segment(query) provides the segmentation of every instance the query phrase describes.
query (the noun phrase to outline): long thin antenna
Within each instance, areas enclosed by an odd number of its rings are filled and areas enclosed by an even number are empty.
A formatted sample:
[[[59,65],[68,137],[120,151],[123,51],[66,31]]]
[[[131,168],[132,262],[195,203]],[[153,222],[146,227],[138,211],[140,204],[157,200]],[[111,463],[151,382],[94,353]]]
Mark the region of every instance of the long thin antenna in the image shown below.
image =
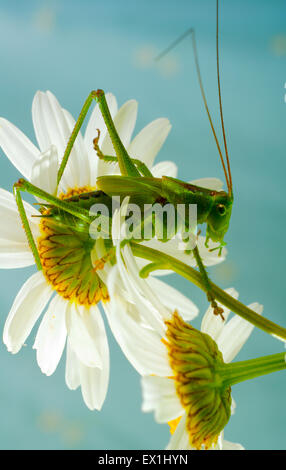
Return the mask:
[[[204,104],[208,117],[215,140],[217,146],[221,161],[226,180],[227,187],[229,188],[229,180],[225,165],[224,159],[222,153],[218,140],[214,127],[210,113],[205,94],[201,76],[200,70],[196,45],[195,34],[194,29],[192,32],[192,42],[194,53],[195,62],[198,78],[200,88],[202,97],[204,102]]]
[[[194,29],[190,28],[183,34],[172,43],[155,58],[155,62],[162,58],[188,36],[191,36],[192,40],[192,45],[194,54],[196,70],[198,78],[200,89],[204,104],[208,117],[209,121],[213,134],[216,143],[224,173],[228,190],[230,190],[230,183],[223,156],[214,127],[207,102],[206,96],[205,94],[201,76],[197,50],[196,46],[195,33]]]
[[[166,55],[173,49],[188,36],[192,34],[194,32],[192,27],[184,33],[180,36],[165,49],[159,54],[155,57],[154,61],[158,61],[161,59]]]
[[[219,99],[220,113],[222,130],[226,157],[226,158],[229,180],[228,188],[229,194],[232,194],[232,178],[231,174],[229,157],[228,152],[226,139],[224,122],[222,106],[221,89],[220,83],[219,60],[219,5],[219,0],[216,0],[216,44],[217,66],[217,71],[218,89]]]

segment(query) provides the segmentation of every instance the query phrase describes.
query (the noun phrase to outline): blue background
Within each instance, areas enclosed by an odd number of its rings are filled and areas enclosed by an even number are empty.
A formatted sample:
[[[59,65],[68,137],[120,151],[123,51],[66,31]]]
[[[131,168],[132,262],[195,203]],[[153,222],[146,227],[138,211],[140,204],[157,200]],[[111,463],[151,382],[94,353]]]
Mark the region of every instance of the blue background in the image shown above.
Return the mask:
[[[168,117],[174,127],[156,161],[172,159],[179,165],[179,177],[186,180],[209,176],[223,177],[216,149],[203,107],[196,76],[191,46],[188,39],[155,66],[152,58],[191,26],[195,26],[202,74],[210,108],[218,128],[219,122],[216,75],[215,36],[215,0],[209,0],[119,0],[92,1],[88,0],[30,1],[0,0],[0,114],[14,123],[35,141],[30,110],[35,90],[51,90],[76,117],[90,90],[100,88],[115,93],[120,104],[133,97],[139,102],[138,131],[151,120],[163,116]],[[229,258],[223,265],[210,269],[213,278],[221,287],[236,286],[244,303],[258,301],[264,305],[264,315],[285,327],[285,235],[286,105],[284,96],[286,92],[286,10],[284,1],[250,0],[221,1],[221,47],[220,52],[223,102],[233,177],[235,199],[231,225],[227,235]],[[64,359],[52,377],[43,376],[36,363],[35,354],[32,348],[35,330],[18,356],[9,355],[4,345],[0,345],[0,449],[149,449],[164,448],[169,438],[168,426],[156,424],[152,415],[140,413],[141,395],[139,377],[127,362],[110,334],[111,358],[111,378],[107,399],[101,412],[91,412],[84,405],[79,391],[69,392],[64,381]],[[250,449],[285,449],[285,371],[234,386],[233,393],[238,408],[225,429],[225,437]],[[16,294],[33,269],[0,271],[1,293],[1,327],[4,322]],[[259,331],[255,331],[239,356],[240,360],[283,351],[283,344]],[[10,191],[19,175],[2,152],[0,158],[0,186]],[[172,275],[169,281],[197,302],[203,313],[207,306],[204,295],[196,288],[178,277]]]

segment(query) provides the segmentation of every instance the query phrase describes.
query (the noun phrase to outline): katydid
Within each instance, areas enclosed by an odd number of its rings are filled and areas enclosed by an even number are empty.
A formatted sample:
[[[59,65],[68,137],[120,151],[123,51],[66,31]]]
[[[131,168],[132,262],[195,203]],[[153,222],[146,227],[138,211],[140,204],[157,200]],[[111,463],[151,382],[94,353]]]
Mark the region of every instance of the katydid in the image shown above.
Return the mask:
[[[25,191],[45,201],[41,203],[41,211],[43,219],[47,219],[50,226],[59,227],[65,227],[78,237],[82,237],[82,241],[91,251],[94,241],[88,238],[89,228],[95,217],[90,214],[90,209],[95,201],[110,206],[111,196],[129,197],[133,201],[142,206],[145,202],[164,205],[171,204],[176,208],[182,204],[187,207],[191,204],[197,205],[197,224],[206,224],[206,244],[209,239],[220,244],[217,248],[221,251],[228,228],[231,215],[233,199],[232,182],[225,135],[222,107],[220,85],[218,51],[218,9],[217,11],[217,32],[216,37],[217,59],[217,71],[220,111],[226,158],[226,165],[223,157],[209,112],[200,74],[196,50],[195,39],[193,34],[193,44],[197,71],[201,90],[205,106],[220,156],[226,180],[228,192],[207,189],[166,176],[156,179],[144,164],[130,156],[121,141],[114,124],[107,104],[103,90],[92,91],[85,102],[69,140],[57,176],[57,185],[59,185],[75,141],[92,102],[95,100],[99,106],[115,151],[116,156],[103,155],[98,145],[99,134],[94,139],[94,147],[98,157],[107,162],[117,161],[120,169],[121,175],[104,176],[97,178],[96,186],[97,190],[71,197],[63,200],[47,193],[23,179],[19,180],[14,186],[16,200],[24,228],[38,269],[42,269],[42,258],[32,234],[21,198],[21,192]],[[223,316],[223,309],[217,305],[208,276],[197,247],[193,247],[192,251],[203,280],[208,299],[211,303],[215,314]],[[113,248],[109,241],[109,248],[111,252]],[[162,241],[168,241],[164,237]],[[66,277],[62,272],[62,278]]]

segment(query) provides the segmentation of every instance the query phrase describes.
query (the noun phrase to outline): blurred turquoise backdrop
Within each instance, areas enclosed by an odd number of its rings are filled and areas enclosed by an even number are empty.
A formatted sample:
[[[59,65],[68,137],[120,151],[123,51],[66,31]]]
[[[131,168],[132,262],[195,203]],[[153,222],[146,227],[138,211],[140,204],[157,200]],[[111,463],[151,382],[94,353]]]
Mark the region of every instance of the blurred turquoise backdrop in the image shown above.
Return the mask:
[[[219,125],[216,78],[215,33],[215,0],[84,0],[30,1],[0,0],[0,114],[14,123],[35,141],[31,117],[31,103],[36,90],[51,90],[63,105],[76,116],[91,89],[100,88],[115,93],[120,104],[133,97],[139,102],[138,130],[157,117],[168,117],[174,127],[156,161],[174,159],[179,167],[179,177],[185,180],[208,176],[223,177],[216,149],[200,97],[190,42],[186,41],[154,67],[153,57],[192,25],[196,30],[201,70],[210,107]],[[231,226],[227,236],[229,255],[225,264],[209,270],[216,282],[223,287],[234,286],[239,290],[241,300],[246,303],[258,301],[264,305],[264,315],[286,326],[284,241],[286,228],[285,195],[286,153],[286,8],[284,0],[223,0],[221,4],[221,66],[223,101],[233,176],[235,200]],[[16,356],[10,355],[2,343],[0,347],[0,449],[149,449],[164,448],[169,438],[168,426],[156,424],[152,415],[140,413],[141,395],[139,377],[127,362],[110,334],[111,356],[111,377],[107,399],[101,412],[91,412],[84,405],[79,391],[69,392],[64,381],[64,357],[54,376],[44,377],[37,366],[33,344],[34,331],[25,348]],[[286,373],[280,372],[235,386],[232,392],[238,408],[225,429],[225,437],[250,449],[285,449],[285,401]],[[1,329],[17,292],[32,270],[0,271],[1,295]],[[283,351],[283,344],[259,331],[255,331],[238,357],[242,359]],[[10,191],[19,175],[1,151],[0,160],[0,186]],[[204,313],[207,305],[202,292],[173,275],[170,282],[196,301]]]

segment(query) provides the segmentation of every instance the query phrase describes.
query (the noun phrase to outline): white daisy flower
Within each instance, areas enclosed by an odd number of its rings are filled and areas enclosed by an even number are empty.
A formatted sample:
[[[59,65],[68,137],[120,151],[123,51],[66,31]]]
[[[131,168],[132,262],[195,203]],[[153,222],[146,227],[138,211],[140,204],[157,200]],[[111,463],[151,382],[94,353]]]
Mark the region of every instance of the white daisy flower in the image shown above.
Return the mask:
[[[146,412],[154,411],[156,420],[162,423],[169,423],[172,436],[166,449],[194,449],[207,448],[223,450],[238,450],[244,448],[239,444],[234,444],[224,440],[223,435],[223,429],[234,409],[229,387],[224,390],[213,388],[204,388],[204,382],[213,381],[214,369],[212,365],[218,359],[224,363],[229,363],[234,359],[250,335],[254,327],[247,321],[236,315],[227,321],[230,311],[224,307],[224,320],[218,316],[214,316],[211,308],[209,308],[203,318],[200,331],[208,336],[198,334],[192,339],[193,331],[196,331],[183,321],[176,312],[171,321],[166,323],[167,327],[163,340],[168,352],[167,362],[170,368],[168,375],[149,375],[142,378],[143,401],[142,410]],[[258,313],[262,314],[262,306],[256,302],[248,306]],[[233,289],[227,289],[228,293],[236,298],[239,294]],[[162,341],[162,337],[157,337],[157,341]]]
[[[202,390],[201,395],[189,390],[186,378],[183,371],[189,370],[189,377],[208,380],[209,369],[203,363],[208,355],[212,357],[213,351],[208,352],[205,341],[201,336],[209,335],[210,347],[224,364],[233,360],[253,330],[253,325],[236,315],[227,321],[230,311],[224,307],[224,320],[219,316],[215,316],[210,306],[202,320],[201,331],[193,345],[188,337],[189,331],[196,331],[183,320],[190,320],[196,316],[197,310],[193,304],[172,288],[151,276],[146,279],[140,278],[138,264],[128,244],[121,247],[119,242],[117,248],[117,264],[110,269],[107,283],[111,298],[108,308],[108,320],[116,338],[127,358],[142,376],[143,398],[143,411],[154,411],[156,420],[162,423],[169,423],[173,434],[167,449],[191,449],[205,447],[220,449],[242,449],[241,445],[228,442],[223,437],[223,428],[229,417],[223,415],[226,405],[233,411],[234,406],[231,402],[230,390],[226,390],[224,399],[226,403],[221,404],[222,416],[218,418],[218,426],[214,426],[213,432],[199,435],[195,432],[201,423],[196,422],[196,412],[192,417],[192,411],[198,403],[210,406],[211,414],[214,409],[213,396],[206,395],[206,391]],[[262,306],[254,302],[250,307],[258,313],[262,313]],[[235,298],[239,295],[233,288],[226,291]],[[219,392],[215,397],[216,405],[220,404],[221,398]],[[123,289],[127,290],[125,297],[119,294]],[[196,366],[189,367],[188,361],[193,362]],[[196,351],[195,344],[200,345]],[[133,313],[136,304],[136,314]],[[180,342],[183,348],[180,352]],[[193,354],[189,355],[193,347]]]
[[[24,203],[30,226],[38,247],[43,270],[32,275],[23,285],[15,299],[5,325],[3,339],[9,351],[16,354],[22,347],[39,317],[44,313],[33,347],[37,350],[37,361],[43,373],[50,375],[55,371],[67,342],[66,382],[69,388],[74,389],[80,386],[85,403],[91,409],[101,409],[107,390],[109,374],[109,353],[104,324],[98,306],[100,300],[107,306],[109,296],[106,286],[92,266],[87,235],[76,236],[72,229],[53,224],[49,218],[39,218],[40,213],[28,203]],[[118,164],[107,164],[97,158],[92,142],[100,128],[100,147],[104,154],[115,155],[98,105],[93,110],[84,135],[78,135],[57,191],[57,174],[59,165],[75,123],[74,119],[59,103],[50,91],[36,93],[32,107],[33,124],[39,148],[34,145],[19,129],[5,119],[0,117],[0,145],[10,160],[25,178],[40,188],[63,199],[94,190],[97,176],[118,172]],[[151,122],[131,141],[131,136],[135,125],[137,113],[137,103],[133,100],[128,101],[118,110],[116,99],[110,92],[106,98],[112,116],[123,143],[132,157],[142,160],[156,176],[167,175],[176,177],[177,167],[171,162],[162,162],[153,166],[154,159],[168,135],[171,126],[168,120],[163,118]],[[0,228],[0,268],[15,268],[33,265],[34,259],[24,232],[13,195],[0,188],[0,215],[5,222]]]

